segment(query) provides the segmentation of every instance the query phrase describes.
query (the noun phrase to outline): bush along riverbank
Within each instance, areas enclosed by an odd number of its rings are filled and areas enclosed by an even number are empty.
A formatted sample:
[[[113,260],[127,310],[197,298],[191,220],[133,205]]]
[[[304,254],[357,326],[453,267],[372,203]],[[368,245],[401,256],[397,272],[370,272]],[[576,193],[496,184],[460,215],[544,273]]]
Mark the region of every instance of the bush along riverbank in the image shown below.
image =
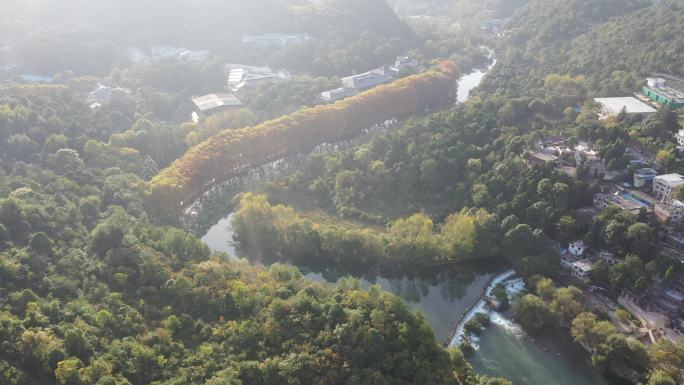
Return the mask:
[[[439,226],[424,214],[417,214],[391,222],[386,228],[364,228],[349,222],[334,220],[309,219],[299,214],[291,207],[270,204],[266,196],[247,193],[239,197],[239,204],[233,219],[234,236],[245,254],[263,258],[274,257],[305,265],[325,259],[328,264],[341,267],[350,266],[371,268],[381,266],[393,267],[430,266],[452,263],[496,258],[499,254],[498,219],[484,210],[465,210],[451,215]]]

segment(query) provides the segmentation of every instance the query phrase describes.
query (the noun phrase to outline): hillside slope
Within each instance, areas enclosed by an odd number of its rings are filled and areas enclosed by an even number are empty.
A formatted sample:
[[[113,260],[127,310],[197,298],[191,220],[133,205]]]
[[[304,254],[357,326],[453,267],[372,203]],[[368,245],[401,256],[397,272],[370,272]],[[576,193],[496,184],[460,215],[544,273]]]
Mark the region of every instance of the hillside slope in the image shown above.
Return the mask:
[[[501,92],[511,95],[533,94],[541,87],[546,76],[553,73],[586,76],[589,90],[599,94],[608,94],[618,92],[627,92],[638,87],[642,77],[655,72],[664,72],[681,76],[684,66],[684,2],[676,0],[669,0],[656,3],[641,0],[619,1],[615,0],[563,1],[544,1],[534,0],[517,12],[507,26],[508,31],[497,50],[499,63],[484,82],[483,89],[490,92]],[[616,79],[623,85],[616,85]]]

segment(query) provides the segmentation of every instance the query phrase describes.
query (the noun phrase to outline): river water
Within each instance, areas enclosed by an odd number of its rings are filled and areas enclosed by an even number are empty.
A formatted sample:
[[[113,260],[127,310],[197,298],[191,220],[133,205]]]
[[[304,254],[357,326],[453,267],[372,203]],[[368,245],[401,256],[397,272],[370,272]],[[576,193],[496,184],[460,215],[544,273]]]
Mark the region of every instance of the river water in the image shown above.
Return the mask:
[[[560,331],[536,340],[527,335],[505,314],[493,312],[491,326],[472,342],[477,349],[470,362],[479,373],[509,378],[516,385],[616,385],[604,378],[592,368],[587,354],[577,345],[572,343],[566,331]],[[365,288],[375,284],[403,298],[412,309],[422,312],[433,330],[438,341],[449,341],[459,321],[476,307],[481,310],[480,297],[497,274],[505,268],[491,263],[484,266],[468,265],[417,273],[411,275],[385,277],[379,274],[370,273],[357,277]],[[237,250],[232,240],[231,213],[211,227],[201,239],[213,250],[227,253],[231,259],[238,260]],[[478,70],[463,76],[459,81],[457,103],[466,102],[472,89],[478,86],[486,72]],[[333,271],[311,271],[306,267],[298,266],[305,276],[313,281],[335,283],[348,273]]]
[[[371,273],[362,276],[355,274],[365,289],[376,283],[385,290],[403,298],[412,309],[423,312],[438,341],[447,341],[466,308],[477,302],[483,291],[495,273],[504,267],[491,263],[484,266],[476,265],[463,265],[452,268],[415,272],[411,275],[387,276]],[[202,239],[212,250],[227,253],[230,259],[237,260],[237,251],[232,239],[232,230],[230,226],[231,214],[209,229]],[[349,273],[336,271],[332,269],[321,271],[311,271],[309,267],[298,266],[307,279],[334,284]]]

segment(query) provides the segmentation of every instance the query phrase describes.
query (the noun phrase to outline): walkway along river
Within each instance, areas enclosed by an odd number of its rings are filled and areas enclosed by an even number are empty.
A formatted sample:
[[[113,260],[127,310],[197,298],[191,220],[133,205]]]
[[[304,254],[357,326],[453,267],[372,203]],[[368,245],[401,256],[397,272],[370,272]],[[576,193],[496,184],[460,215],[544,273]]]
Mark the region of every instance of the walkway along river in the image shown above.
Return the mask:
[[[471,340],[478,350],[471,360],[476,370],[486,374],[507,377],[517,385],[606,385],[611,384],[592,368],[587,355],[565,335],[543,340],[532,340],[505,314],[491,312],[492,325],[478,337]],[[460,265],[409,276],[387,277],[372,273],[357,277],[365,288],[375,283],[406,300],[412,309],[421,311],[432,328],[438,340],[458,344],[464,323],[478,311],[488,311],[483,304],[483,297],[498,283],[505,282],[512,292],[521,289],[521,280],[511,280],[515,273],[507,269],[502,274],[503,266]],[[212,218],[208,226],[200,226],[203,239],[213,250],[226,252],[232,259],[237,259],[237,252],[232,242],[231,215],[216,217],[217,213],[226,213],[228,209],[212,205],[228,200],[226,193],[236,193],[252,184],[257,184],[273,177],[281,169],[297,165],[296,159],[289,165],[280,163],[271,168],[253,171],[252,179],[246,179],[225,187],[217,194],[190,208],[195,211],[194,217],[208,216]],[[323,282],[337,283],[346,274],[333,268],[323,271],[311,271],[303,266],[297,266],[308,279]],[[459,102],[465,101],[471,90],[479,84],[486,72],[476,71],[463,77],[458,90]],[[332,151],[336,148],[327,148]]]

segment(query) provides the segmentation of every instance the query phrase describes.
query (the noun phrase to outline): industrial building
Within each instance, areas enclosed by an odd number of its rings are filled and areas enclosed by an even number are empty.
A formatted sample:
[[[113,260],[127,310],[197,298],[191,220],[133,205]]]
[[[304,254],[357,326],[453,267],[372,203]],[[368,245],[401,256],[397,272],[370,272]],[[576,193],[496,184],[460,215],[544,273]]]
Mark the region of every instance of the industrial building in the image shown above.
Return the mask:
[[[684,108],[684,92],[667,85],[665,79],[661,78],[647,78],[647,85],[643,87],[643,91],[644,95],[659,104],[669,106],[676,109],[680,108]]]

